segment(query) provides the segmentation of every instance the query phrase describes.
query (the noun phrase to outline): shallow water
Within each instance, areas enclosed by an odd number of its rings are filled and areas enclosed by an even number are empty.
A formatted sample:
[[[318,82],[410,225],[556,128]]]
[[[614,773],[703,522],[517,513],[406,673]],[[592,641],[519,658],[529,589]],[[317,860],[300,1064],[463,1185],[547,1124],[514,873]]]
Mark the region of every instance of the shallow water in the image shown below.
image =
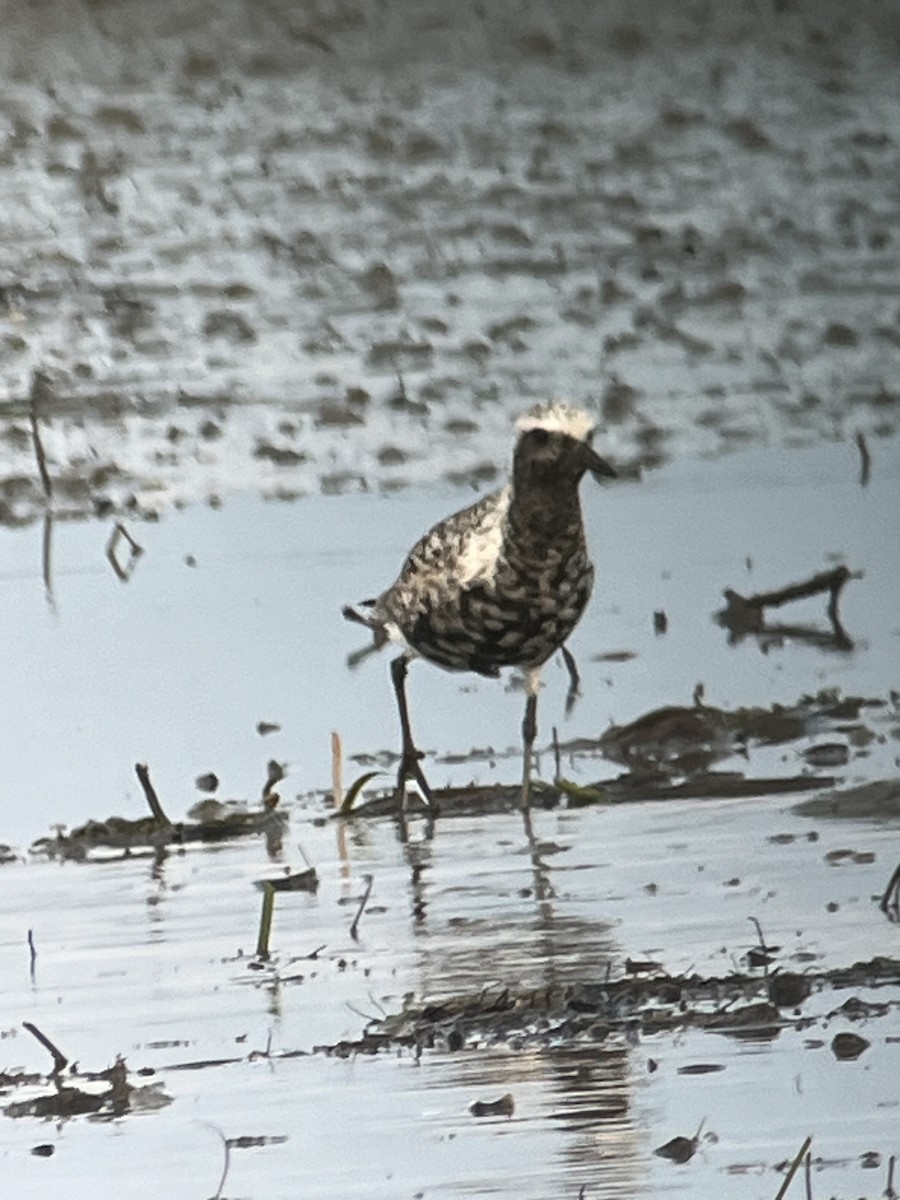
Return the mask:
[[[16,637],[7,648],[3,706],[8,753],[0,838],[22,846],[57,822],[140,814],[145,806],[132,770],[135,761],[147,761],[164,804],[177,816],[197,797],[192,780],[215,770],[224,796],[259,797],[269,757],[289,764],[288,788],[299,792],[330,787],[330,733],[340,731],[348,756],[397,749],[396,719],[387,668],[389,651],[348,672],[343,659],[366,640],[365,632],[340,620],[340,606],[376,593],[392,579],[408,546],[431,521],[469,500],[465,492],[437,489],[394,497],[308,498],[293,505],[236,497],[218,510],[196,507],[132,529],[145,550],[128,584],[119,583],[103,554],[108,525],[61,523],[53,532],[53,603],[43,599],[39,528],[0,532],[4,611]],[[547,666],[539,714],[543,746],[557,725],[561,739],[598,736],[613,720],[622,724],[662,704],[690,704],[695,685],[703,683],[706,703],[721,706],[790,704],[825,687],[884,700],[900,678],[900,626],[893,594],[900,556],[889,514],[900,496],[900,449],[895,439],[875,444],[870,486],[859,487],[855,451],[841,442],[803,451],[752,451],[718,460],[687,460],[634,484],[583,488],[585,513],[599,578],[589,612],[570,643],[583,675],[583,695],[570,719],[564,717],[565,672],[557,661]],[[496,761],[427,762],[433,783],[514,782],[522,699],[499,683],[412,665],[409,699],[420,744],[432,755],[466,757],[473,748],[494,750]],[[728,585],[746,593],[783,586],[839,561],[865,574],[845,587],[840,612],[855,648],[831,654],[793,639],[764,653],[753,639],[732,647],[712,618]],[[846,780],[868,779],[893,767],[896,742],[855,747]],[[824,596],[784,608],[774,619],[827,628]],[[588,759],[572,764],[575,779],[584,782],[617,772]],[[668,633],[653,634],[653,611],[669,615]],[[623,663],[593,660],[615,650],[636,655]],[[260,738],[259,721],[277,722],[281,731]],[[802,769],[798,749],[788,765]],[[348,763],[347,784],[358,771]]]
[[[670,1195],[771,1196],[778,1188],[776,1164],[793,1156],[809,1130],[828,1194],[870,1196],[883,1188],[896,1108],[890,1039],[900,1035],[895,1009],[861,1023],[823,1015],[866,989],[816,994],[803,1005],[813,1024],[760,1043],[698,1031],[535,1048],[324,1058],[309,1052],[360,1033],[368,1018],[400,1010],[404,1001],[507,986],[539,988],[618,975],[626,958],[655,960],[671,973],[729,974],[756,940],[754,916],[787,969],[827,968],[896,952],[896,931],[873,905],[896,861],[896,833],[889,823],[801,818],[780,798],[685,801],[536,813],[544,870],[537,874],[516,814],[439,819],[433,842],[398,843],[392,822],[316,825],[320,800],[296,801],[282,865],[270,863],[260,841],[103,864],[13,863],[4,867],[0,971],[6,1068],[47,1071],[47,1055],[20,1027],[30,1019],[86,1070],[101,1070],[122,1053],[131,1071],[151,1067],[171,1106],[110,1121],[5,1119],[0,1126],[5,1176],[18,1197],[93,1194],[97,1178],[130,1163],[120,1194],[143,1198],[163,1182],[177,1195],[213,1195],[222,1165],[222,1134],[288,1140],[232,1150],[224,1196],[573,1196]],[[417,530],[465,496],[440,490],[392,498],[309,499],[290,505],[237,497],[218,510],[196,507],[132,529],[146,550],[128,584],[119,583],[103,556],[104,526],[62,523],[54,532],[53,604],[43,594],[37,529],[3,532],[3,604],[19,636],[9,650],[5,680],[8,745],[2,836],[22,848],[54,822],[144,811],[131,764],[145,758],[173,819],[195,799],[194,776],[215,769],[225,794],[255,799],[269,756],[289,761],[284,797],[328,786],[330,729],[341,729],[349,753],[395,747],[396,730],[384,659],[348,673],[342,657],[359,643],[338,608],[384,583]],[[871,482],[860,488],[854,451],[844,444],[682,462],[634,484],[583,490],[600,581],[590,612],[572,644],[583,670],[583,699],[563,724],[564,672],[551,667],[542,697],[542,735],[588,736],[664,703],[687,703],[698,680],[710,704],[769,704],[828,687],[884,699],[900,677],[893,585],[900,563],[888,521],[900,477],[898,444],[876,444]],[[511,749],[508,757],[427,766],[433,781],[515,779],[519,694],[416,664],[411,677],[415,720],[425,747],[464,756],[472,745]],[[828,565],[834,555],[865,574],[847,585],[840,610],[855,650],[832,654],[792,639],[763,653],[752,639],[732,648],[711,616],[726,584],[748,591],[780,585]],[[305,865],[299,845],[321,876],[317,895],[278,895],[269,967],[252,968],[260,899],[252,881]],[[869,721],[877,738],[852,747],[842,783],[896,774],[897,742],[888,707]],[[813,737],[750,753],[749,773],[798,774]],[[680,1167],[651,1153],[674,1135],[691,1136],[705,1116],[705,1134],[691,1163]],[[873,1044],[858,1062],[838,1062],[827,1046],[841,1028],[860,1030]],[[620,770],[589,753],[565,762],[566,775],[586,783]],[[512,1093],[513,1117],[473,1118],[468,1105]],[[357,945],[348,933],[366,872],[375,879]],[[800,605],[804,618],[826,627],[820,596]],[[653,635],[653,609],[669,613],[669,633]],[[613,648],[635,652],[627,662],[592,661]],[[38,947],[34,984],[29,980],[27,929]],[[705,1075],[678,1074],[698,1062],[725,1068]],[[258,720],[278,720],[282,730],[261,739]],[[53,1158],[31,1157],[31,1146],[51,1141]],[[871,1149],[884,1157],[878,1171],[860,1165]]]
[[[150,863],[11,867],[20,901],[4,906],[1,946],[7,1065],[46,1070],[45,1053],[16,1025],[30,1018],[85,1069],[100,1069],[122,1052],[132,1069],[151,1067],[172,1106],[114,1121],[3,1121],[4,1175],[17,1196],[53,1195],[64,1177],[69,1195],[87,1194],[127,1156],[129,1175],[121,1194],[141,1198],[164,1182],[176,1194],[212,1194],[222,1158],[218,1135],[287,1138],[285,1144],[235,1150],[225,1195],[433,1196],[553,1196],[645,1194],[748,1196],[775,1194],[774,1164],[793,1154],[810,1128],[827,1166],[830,1194],[865,1195],[860,1153],[891,1150],[896,1101],[889,1039],[900,1034],[896,1013],[863,1023],[836,1020],[761,1042],[693,1032],[517,1052],[511,1048],[351,1058],[276,1057],[358,1033],[366,1015],[399,1010],[405,994],[439,998],[462,990],[602,979],[626,958],[653,956],[673,972],[688,968],[724,975],[756,939],[747,917],[757,915],[782,964],[799,968],[894,952],[897,934],[870,903],[893,856],[893,831],[817,825],[819,842],[804,839],[811,825],[769,801],[745,804],[662,805],[539,815],[539,835],[560,847],[550,860],[552,895],[539,899],[517,816],[445,820],[432,843],[401,847],[388,823],[353,828],[339,854],[335,827],[294,826],[322,879],[317,896],[281,895],[276,908],[273,965],[257,971],[239,951],[252,949],[259,899],[249,881],[272,873],[259,845],[187,852],[154,869]],[[714,1137],[686,1168],[652,1157],[652,1150],[676,1134],[692,1134],[703,1117]],[[840,1028],[857,1028],[874,1044],[858,1063],[838,1062],[826,1046]],[[361,920],[358,945],[347,934],[353,910],[341,898],[359,893],[366,870],[375,876],[371,910]],[[474,1119],[467,1106],[509,1092],[515,1097],[513,1118]],[[824,855],[835,844],[876,852],[874,863],[831,867]],[[803,1006],[814,1018],[845,1000],[824,993]],[[34,929],[37,955],[34,985],[28,975],[24,928]],[[57,1149],[50,1161],[30,1157],[30,1145],[50,1141]],[[716,1074],[680,1076],[679,1067],[716,1063]],[[771,844],[771,830],[799,835],[793,846]],[[410,860],[422,868],[411,886]]]

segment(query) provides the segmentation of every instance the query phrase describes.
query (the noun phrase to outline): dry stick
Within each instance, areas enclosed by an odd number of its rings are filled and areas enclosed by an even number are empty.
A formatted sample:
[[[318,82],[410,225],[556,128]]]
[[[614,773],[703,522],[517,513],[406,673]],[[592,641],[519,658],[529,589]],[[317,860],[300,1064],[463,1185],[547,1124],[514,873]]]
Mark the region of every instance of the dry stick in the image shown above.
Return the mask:
[[[350,936],[355,941],[358,937],[358,925],[367,903],[373,886],[374,876],[370,874],[366,874],[362,877],[366,880],[366,889],[362,897],[356,914],[350,928]]]
[[[68,1060],[48,1037],[31,1022],[25,1021],[22,1026],[31,1033],[51,1055],[54,1060],[54,1069],[51,1074],[55,1076],[61,1073],[68,1064]]]
[[[795,1174],[804,1158],[810,1150],[812,1139],[811,1134],[805,1139],[786,1176],[774,1200],[782,1200],[786,1194]]]
[[[35,987],[36,977],[36,961],[37,953],[32,929],[27,930],[27,938],[30,954],[30,977],[32,986]]]
[[[811,1153],[807,1152],[804,1162],[806,1200],[813,1200],[812,1192],[811,1159]]]
[[[149,769],[147,765],[138,763],[134,768],[153,816],[158,825],[171,828],[172,824],[163,810],[155,790],[149,778]]]
[[[275,889],[270,882],[266,882],[263,887],[263,898],[256,953],[259,959],[268,960],[270,956],[269,944],[274,907]]]
[[[341,808],[343,801],[343,784],[342,779],[343,759],[341,735],[334,730],[331,735],[332,769],[332,791],[334,804],[337,809]]]

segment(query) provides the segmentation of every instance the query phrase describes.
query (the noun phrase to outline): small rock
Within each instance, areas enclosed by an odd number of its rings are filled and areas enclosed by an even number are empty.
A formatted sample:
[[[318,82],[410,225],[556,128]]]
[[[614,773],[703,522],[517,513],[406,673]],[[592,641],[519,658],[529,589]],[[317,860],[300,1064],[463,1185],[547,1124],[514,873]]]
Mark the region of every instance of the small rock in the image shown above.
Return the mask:
[[[803,757],[808,764],[818,767],[836,767],[845,765],[849,761],[850,753],[848,746],[843,743],[823,743],[809,748],[803,752]]]
[[[870,1042],[861,1036],[852,1032],[843,1032],[835,1035],[831,1043],[831,1049],[837,1060],[852,1061],[860,1057],[865,1050],[870,1046]]]

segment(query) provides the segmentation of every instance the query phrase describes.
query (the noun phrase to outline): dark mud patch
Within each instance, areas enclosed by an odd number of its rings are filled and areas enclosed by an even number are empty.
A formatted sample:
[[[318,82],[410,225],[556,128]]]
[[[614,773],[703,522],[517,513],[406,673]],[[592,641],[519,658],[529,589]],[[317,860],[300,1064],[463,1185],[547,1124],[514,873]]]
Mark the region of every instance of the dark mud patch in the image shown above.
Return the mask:
[[[48,1076],[33,1073],[17,1072],[0,1074],[0,1101],[4,1100],[2,1112],[13,1119],[26,1117],[62,1121],[79,1116],[89,1116],[95,1119],[120,1118],[138,1111],[149,1111],[167,1107],[171,1102],[159,1083],[142,1083],[129,1076],[125,1060],[119,1056],[111,1067],[97,1072],[82,1072],[75,1066],[63,1075],[62,1070],[56,1070]],[[138,1078],[143,1078],[147,1072],[138,1072]],[[17,1099],[6,1100],[13,1095],[20,1095]]]
[[[284,768],[273,760],[269,762],[260,805],[255,807],[235,802],[223,802],[211,797],[199,802],[191,809],[188,820],[173,823],[167,816],[151,781],[148,766],[136,763],[135,771],[151,812],[151,816],[134,819],[112,816],[103,821],[91,820],[67,833],[60,827],[53,837],[40,838],[32,844],[30,853],[50,858],[84,861],[100,852],[108,862],[111,851],[114,857],[127,857],[139,853],[160,854],[170,847],[219,842],[256,835],[263,836],[270,857],[278,857],[289,816],[279,807],[280,797],[274,788],[285,776]],[[213,772],[196,780],[199,789],[213,791],[218,787],[218,778]]]
[[[152,510],[246,486],[271,494],[388,489],[441,477],[466,481],[507,458],[509,421],[525,400],[562,393],[601,408],[618,459],[650,467],[689,449],[721,451],[754,442],[885,435],[897,429],[898,258],[892,197],[898,170],[898,85],[890,8],[848,25],[840,5],[800,0],[760,18],[753,3],[739,3],[710,22],[704,9],[639,4],[625,32],[616,8],[572,4],[449,9],[441,3],[342,4],[336,17],[312,3],[275,0],[259,22],[236,2],[219,6],[214,28],[203,5],[165,1],[142,13],[137,34],[127,5],[61,10],[52,28],[26,6],[4,30],[1,171],[5,221],[0,237],[0,341],[6,362],[0,393],[0,522],[33,521],[45,502],[28,435],[27,400],[35,367],[48,375],[39,413],[60,512]],[[360,422],[331,419],[369,398]]]
[[[842,695],[835,689],[826,689],[813,696],[802,696],[795,704],[745,707],[729,710],[697,702],[691,707],[671,705],[653,710],[625,725],[612,725],[599,737],[554,742],[555,775],[552,782],[535,781],[533,807],[547,808],[708,798],[733,799],[834,789],[839,779],[823,770],[847,767],[856,751],[895,735],[896,700]],[[453,815],[512,811],[519,802],[520,788],[498,785],[439,789],[435,794],[437,814]],[[564,763],[585,758],[602,758],[629,768],[625,773],[584,785],[572,783],[564,774]],[[895,804],[890,785],[869,785],[848,792],[847,815],[854,804]],[[379,817],[397,812],[392,792],[369,798],[339,815]],[[802,770],[776,775],[755,770],[757,753],[780,748],[782,761],[794,759]],[[475,763],[502,757],[494,751],[475,750],[458,760]],[[366,763],[389,767],[397,756],[386,752],[364,756]],[[818,815],[817,805],[838,804],[824,798],[810,801],[803,815]],[[712,769],[728,758],[741,769]],[[413,798],[412,811],[429,812]],[[801,745],[811,738],[823,738],[812,745]],[[363,776],[367,784],[375,772]]]
[[[82,862],[92,859],[112,860],[143,855],[163,856],[168,849],[201,844],[214,844],[258,835],[263,838],[269,858],[280,857],[289,817],[275,788],[287,776],[284,766],[275,760],[269,760],[259,804],[205,797],[191,807],[185,820],[173,822],[166,813],[152,782],[147,764],[135,764],[135,771],[151,815],[137,818],[111,816],[105,820],[91,819],[69,831],[59,825],[53,835],[40,838],[32,843],[29,851],[33,856]],[[212,771],[196,777],[195,784],[203,792],[215,792],[219,786],[218,776]],[[304,886],[283,880],[277,885],[285,889]],[[14,854],[5,860],[0,853],[0,861],[17,861]],[[277,727],[260,723],[258,730]]]
[[[588,1043],[611,1043],[639,1032],[643,1036],[694,1029],[719,1033],[746,1041],[771,1042],[784,1028],[816,1029],[815,1045],[821,1045],[821,1035],[833,1021],[874,1021],[896,1011],[900,1002],[895,994],[884,1000],[869,1000],[853,995],[830,1008],[806,1016],[802,1007],[810,996],[838,999],[839,992],[900,987],[900,961],[881,957],[842,968],[794,975],[669,976],[661,969],[641,978],[630,977],[537,990],[519,991],[509,988],[414,1004],[403,1011],[372,1022],[360,1038],[317,1047],[319,1053],[344,1057],[398,1050],[454,1052],[499,1047],[522,1051]]]
[[[625,775],[590,786],[576,785],[562,778],[554,784],[533,784],[532,810],[551,810],[562,805],[573,808],[602,804],[614,804],[693,799],[735,799],[806,792],[834,784],[834,777],[795,776],[747,778],[737,773],[704,772],[681,782],[673,782],[670,775]],[[433,792],[434,804],[429,808],[415,797],[407,806],[407,811],[428,817],[484,815],[514,811],[520,804],[521,788],[514,785],[497,785],[486,788],[480,786],[438,789]],[[397,803],[392,793],[367,800],[349,813],[336,814],[342,817],[378,817],[398,814]]]
[[[100,856],[106,861],[111,857],[130,857],[142,853],[156,853],[181,846],[217,843],[250,836],[262,835],[273,857],[279,852],[288,820],[287,814],[282,811],[262,809],[257,811],[238,811],[229,813],[219,819],[196,822],[185,821],[163,826],[152,817],[132,819],[114,816],[101,821],[91,820],[69,832],[59,831],[55,835],[38,838],[30,848],[32,854],[49,858],[84,861]]]
[[[897,821],[900,817],[900,779],[874,780],[858,786],[828,792],[797,804],[792,810],[799,815],[808,817],[882,821]]]

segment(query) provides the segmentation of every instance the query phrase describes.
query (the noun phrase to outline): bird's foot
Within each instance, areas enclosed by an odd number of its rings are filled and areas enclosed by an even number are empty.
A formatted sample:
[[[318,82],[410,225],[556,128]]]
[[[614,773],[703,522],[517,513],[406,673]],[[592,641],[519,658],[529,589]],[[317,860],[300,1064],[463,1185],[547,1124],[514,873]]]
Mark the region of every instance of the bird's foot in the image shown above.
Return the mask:
[[[400,761],[395,792],[395,797],[399,811],[405,810],[406,800],[406,784],[410,779],[416,783],[422,796],[424,802],[431,811],[437,811],[432,792],[420,764],[425,755],[413,745],[408,745],[403,748]]]

